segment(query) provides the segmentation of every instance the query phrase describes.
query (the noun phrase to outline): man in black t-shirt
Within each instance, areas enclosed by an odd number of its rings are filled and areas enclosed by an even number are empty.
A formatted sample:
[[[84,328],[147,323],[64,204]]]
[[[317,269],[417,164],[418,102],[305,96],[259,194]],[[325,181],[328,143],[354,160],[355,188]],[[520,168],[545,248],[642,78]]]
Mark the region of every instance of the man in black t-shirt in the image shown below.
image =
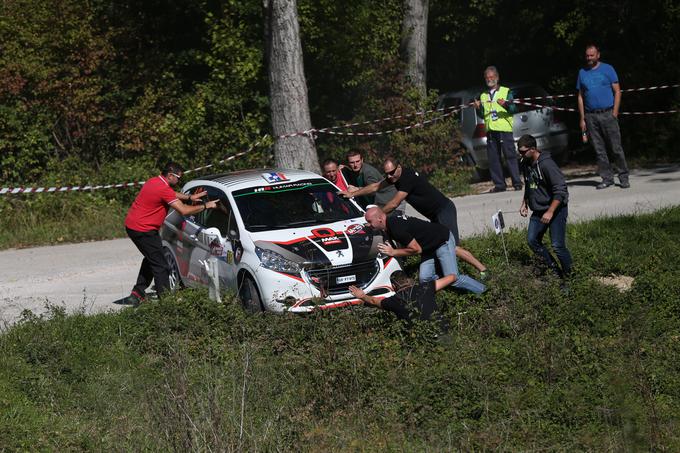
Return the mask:
[[[437,280],[436,261],[440,266],[444,276],[455,275],[453,286],[457,288],[479,294],[485,291],[485,285],[466,275],[460,275],[458,269],[455,253],[455,241],[451,232],[441,224],[428,222],[417,218],[389,217],[378,207],[368,209],[365,216],[368,223],[374,228],[386,232],[388,237],[403,245],[401,248],[394,248],[387,242],[378,245],[378,250],[388,256],[401,257],[421,254],[421,261],[419,269],[419,276],[420,282]]]
[[[476,268],[480,272],[482,279],[486,277],[487,269],[471,252],[459,246],[460,240],[457,222],[457,211],[454,203],[414,170],[403,166],[393,158],[387,157],[382,165],[386,177],[379,182],[370,184],[360,189],[351,191],[342,191],[338,194],[348,197],[361,196],[374,193],[384,187],[394,185],[397,191],[396,195],[381,208],[387,214],[396,208],[404,199],[422,215],[432,222],[446,226],[452,234],[456,245],[456,255]]]
[[[435,293],[449,285],[455,280],[453,274],[439,279],[422,283],[416,283],[402,271],[395,271],[390,278],[395,294],[382,300],[366,294],[363,290],[355,286],[350,286],[349,289],[353,296],[369,304],[395,313],[398,319],[405,320],[411,328],[413,320],[437,321],[442,332],[448,332],[448,323],[439,311],[435,298]]]

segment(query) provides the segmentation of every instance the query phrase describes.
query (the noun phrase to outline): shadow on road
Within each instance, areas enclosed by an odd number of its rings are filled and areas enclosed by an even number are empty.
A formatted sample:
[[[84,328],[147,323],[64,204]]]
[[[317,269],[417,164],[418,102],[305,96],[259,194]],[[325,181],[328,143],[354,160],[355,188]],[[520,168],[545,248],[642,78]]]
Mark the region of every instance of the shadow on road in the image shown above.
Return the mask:
[[[673,165],[668,165],[660,166],[656,168],[651,168],[637,171],[633,170],[636,176],[651,176],[657,174],[663,174],[674,173],[680,171],[680,165],[676,164],[671,164]],[[659,180],[663,182],[663,179]]]
[[[577,180],[579,181],[567,181],[567,186],[585,186],[596,187],[599,183],[598,181],[594,181],[588,180],[585,181],[581,180]]]

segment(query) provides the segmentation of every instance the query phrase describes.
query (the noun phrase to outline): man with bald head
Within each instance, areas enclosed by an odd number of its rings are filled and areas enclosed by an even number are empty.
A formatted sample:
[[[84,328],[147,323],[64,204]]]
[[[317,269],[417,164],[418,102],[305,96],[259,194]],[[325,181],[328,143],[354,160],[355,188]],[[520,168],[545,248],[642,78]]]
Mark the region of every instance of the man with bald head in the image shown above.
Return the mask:
[[[419,278],[420,282],[437,280],[435,258],[439,264],[444,276],[455,275],[455,280],[452,285],[456,288],[479,294],[486,290],[485,285],[466,275],[459,275],[455,252],[455,241],[451,232],[441,224],[428,222],[420,219],[388,216],[379,208],[375,207],[368,209],[365,215],[366,221],[374,228],[385,232],[389,239],[393,239],[397,242],[404,245],[402,248],[394,248],[387,242],[378,245],[379,251],[387,256],[401,257],[421,254],[421,261],[419,269]]]
[[[488,273],[486,266],[479,261],[471,252],[459,246],[460,242],[457,220],[457,211],[454,203],[428,182],[426,178],[411,168],[403,167],[394,157],[388,157],[384,160],[383,167],[385,176],[383,180],[366,186],[358,190],[344,191],[338,192],[345,197],[354,197],[374,193],[384,187],[393,185],[396,190],[394,197],[381,208],[387,215],[395,209],[405,200],[417,211],[432,222],[444,225],[453,235],[456,256],[475,267],[480,273],[483,279],[487,277]]]

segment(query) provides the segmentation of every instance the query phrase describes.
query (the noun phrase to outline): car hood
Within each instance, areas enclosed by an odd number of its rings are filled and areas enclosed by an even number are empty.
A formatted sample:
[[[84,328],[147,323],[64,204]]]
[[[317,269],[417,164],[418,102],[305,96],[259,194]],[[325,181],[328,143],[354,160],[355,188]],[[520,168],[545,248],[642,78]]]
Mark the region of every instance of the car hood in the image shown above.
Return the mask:
[[[382,233],[363,223],[363,218],[358,218],[325,225],[265,232],[251,233],[255,246],[278,253],[287,259],[308,268],[332,265],[345,265],[364,262],[375,259],[378,252],[377,245],[384,240]]]

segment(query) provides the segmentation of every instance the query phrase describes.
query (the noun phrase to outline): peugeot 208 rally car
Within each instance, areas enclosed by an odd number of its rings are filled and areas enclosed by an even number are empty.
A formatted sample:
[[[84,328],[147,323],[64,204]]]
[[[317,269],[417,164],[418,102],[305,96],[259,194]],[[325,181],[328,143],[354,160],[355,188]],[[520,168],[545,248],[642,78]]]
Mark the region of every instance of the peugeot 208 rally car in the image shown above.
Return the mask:
[[[355,285],[377,298],[393,295],[389,279],[392,273],[400,268],[396,260],[379,254],[376,246],[384,240],[381,232],[374,230],[364,223],[363,212],[354,202],[336,195],[339,189],[327,180],[311,172],[292,170],[265,169],[244,171],[205,177],[191,181],[182,188],[183,192],[190,194],[206,191],[208,200],[219,200],[218,208],[203,211],[193,216],[184,217],[174,210],[170,211],[161,230],[165,254],[171,271],[170,280],[173,287],[211,285],[205,261],[214,256],[217,260],[220,289],[233,289],[239,295],[246,308],[252,311],[259,310],[301,312],[351,305],[361,303],[349,293],[348,286]]]

